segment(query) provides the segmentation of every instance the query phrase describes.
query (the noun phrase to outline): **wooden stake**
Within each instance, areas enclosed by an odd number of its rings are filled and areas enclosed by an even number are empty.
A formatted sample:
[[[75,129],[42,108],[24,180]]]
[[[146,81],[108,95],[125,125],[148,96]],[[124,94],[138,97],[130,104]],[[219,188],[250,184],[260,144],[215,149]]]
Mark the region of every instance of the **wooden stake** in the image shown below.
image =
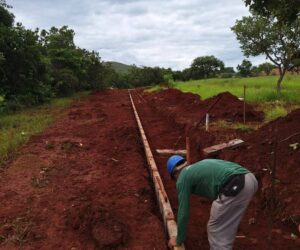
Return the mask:
[[[243,111],[243,119],[245,125],[246,122],[246,85],[244,85],[244,96]]]
[[[206,117],[206,119],[205,126],[207,132],[209,129],[209,115],[207,112]]]
[[[190,138],[188,137],[186,137],[186,159],[188,166],[191,162],[191,158],[190,149]]]

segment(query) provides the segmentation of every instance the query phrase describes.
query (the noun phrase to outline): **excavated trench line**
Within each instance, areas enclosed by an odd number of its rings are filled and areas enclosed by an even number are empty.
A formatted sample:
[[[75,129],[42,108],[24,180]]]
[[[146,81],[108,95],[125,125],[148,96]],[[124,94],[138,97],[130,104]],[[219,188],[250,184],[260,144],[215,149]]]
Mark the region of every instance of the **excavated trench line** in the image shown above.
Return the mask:
[[[165,229],[167,232],[169,237],[177,237],[177,226],[174,214],[170,204],[169,199],[166,192],[156,164],[149,144],[140,119],[132,98],[130,91],[128,91],[135,117],[138,125],[144,148],[151,177],[154,184],[157,200],[159,205],[163,220]],[[176,249],[185,250],[184,244],[179,248],[174,248]]]

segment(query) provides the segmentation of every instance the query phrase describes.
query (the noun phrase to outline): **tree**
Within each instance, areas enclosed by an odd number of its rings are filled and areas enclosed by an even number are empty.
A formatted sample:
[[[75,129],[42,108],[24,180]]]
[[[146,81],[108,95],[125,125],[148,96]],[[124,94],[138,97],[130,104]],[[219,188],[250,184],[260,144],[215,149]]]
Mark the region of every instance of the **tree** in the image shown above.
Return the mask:
[[[17,24],[17,26],[12,28],[3,26],[0,26],[0,45],[3,61],[0,65],[0,72],[1,76],[0,81],[1,91],[4,96],[6,101],[13,102],[22,105],[33,105],[39,103],[41,103],[50,97],[50,90],[46,84],[46,69],[45,64],[42,59],[42,48],[38,42],[38,32],[25,29],[21,24]]]
[[[84,60],[86,61],[85,66],[86,64],[86,77],[85,77],[88,84],[92,89],[103,89],[108,86],[108,82],[106,82],[109,72],[105,66],[103,62],[101,62],[101,59],[98,53],[94,51],[90,52],[85,50],[83,50],[84,54]]]
[[[243,17],[242,20],[237,20],[235,25],[231,29],[235,32],[237,39],[241,44],[241,48],[245,56],[256,56],[263,54],[279,69],[280,76],[277,82],[277,92],[280,93],[281,87],[281,83],[286,72],[292,64],[292,56],[296,53],[300,46],[300,20],[298,19],[290,25],[285,25],[277,22],[276,18],[272,17],[264,17],[254,14],[253,16]]]
[[[251,11],[259,14],[266,17],[271,17],[271,16],[275,17],[282,23],[289,24],[295,21],[298,17],[300,13],[300,0],[244,0],[245,4],[249,7]]]
[[[252,63],[249,61],[244,59],[241,64],[237,66],[237,68],[239,75],[243,77],[247,77],[251,76],[252,68]]]
[[[87,87],[86,78],[87,65],[88,60],[85,60],[86,54],[84,50],[78,49],[76,47],[74,41],[75,32],[71,29],[66,26],[60,28],[52,27],[49,31],[43,30],[40,33],[40,44],[44,47],[45,55],[45,60],[47,63],[48,71],[50,78],[50,83],[56,95],[61,96],[69,95],[75,92]]]
[[[235,74],[234,68],[232,67],[225,67],[220,73],[220,75],[219,73],[220,78],[230,78],[234,76]]]
[[[204,78],[213,77],[222,70],[224,69],[224,63],[220,60],[213,56],[202,56],[204,57],[199,57],[195,58],[191,66],[191,75],[193,79],[199,79]]]
[[[3,25],[7,27],[12,27],[14,22],[14,15],[7,10],[10,8],[12,7],[8,5],[7,6],[6,1],[2,0],[0,0],[0,25]]]
[[[265,72],[265,74],[269,76],[271,72],[274,68],[276,68],[273,64],[266,62],[267,63],[263,63],[259,65],[258,66],[258,72]]]
[[[290,69],[291,70],[297,73],[298,74],[299,74],[300,68],[300,50],[298,50],[292,57],[292,65]]]
[[[191,68],[186,68],[188,69],[184,69],[182,72],[182,77],[183,79],[181,80],[186,81],[187,81],[191,79],[192,77],[192,72]]]

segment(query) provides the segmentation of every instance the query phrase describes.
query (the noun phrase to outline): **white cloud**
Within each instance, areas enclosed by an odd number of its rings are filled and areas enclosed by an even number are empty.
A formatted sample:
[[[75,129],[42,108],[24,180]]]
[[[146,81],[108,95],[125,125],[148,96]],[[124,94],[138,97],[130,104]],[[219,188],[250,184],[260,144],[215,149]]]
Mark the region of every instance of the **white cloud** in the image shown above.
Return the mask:
[[[207,55],[213,55],[224,61],[227,66],[236,66],[244,59],[234,35],[230,28],[241,16],[249,14],[242,0],[225,0],[221,1],[201,0],[187,0],[183,1],[173,0],[154,0],[150,1],[142,0],[69,0],[62,1],[58,0],[33,0],[29,1],[15,0],[7,1],[12,5],[16,20],[21,22],[28,28],[33,29],[37,27],[47,29],[53,26],[60,27],[66,24],[76,32],[75,41],[78,46],[91,50],[98,51],[103,60],[113,60],[135,65],[170,67],[174,69],[182,69],[189,66],[195,57]],[[251,59],[254,64],[264,61],[263,57]]]

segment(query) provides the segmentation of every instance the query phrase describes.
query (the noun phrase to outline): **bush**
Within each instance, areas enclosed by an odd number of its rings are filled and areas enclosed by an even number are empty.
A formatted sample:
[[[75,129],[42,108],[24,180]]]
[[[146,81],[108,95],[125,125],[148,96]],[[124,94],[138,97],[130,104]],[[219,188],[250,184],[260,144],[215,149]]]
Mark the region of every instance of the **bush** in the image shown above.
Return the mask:
[[[56,96],[67,96],[72,94],[79,89],[79,82],[78,78],[74,75],[72,71],[68,69],[63,69],[58,71],[57,71],[55,75],[55,79],[54,79],[52,84],[53,84],[54,91]]]

